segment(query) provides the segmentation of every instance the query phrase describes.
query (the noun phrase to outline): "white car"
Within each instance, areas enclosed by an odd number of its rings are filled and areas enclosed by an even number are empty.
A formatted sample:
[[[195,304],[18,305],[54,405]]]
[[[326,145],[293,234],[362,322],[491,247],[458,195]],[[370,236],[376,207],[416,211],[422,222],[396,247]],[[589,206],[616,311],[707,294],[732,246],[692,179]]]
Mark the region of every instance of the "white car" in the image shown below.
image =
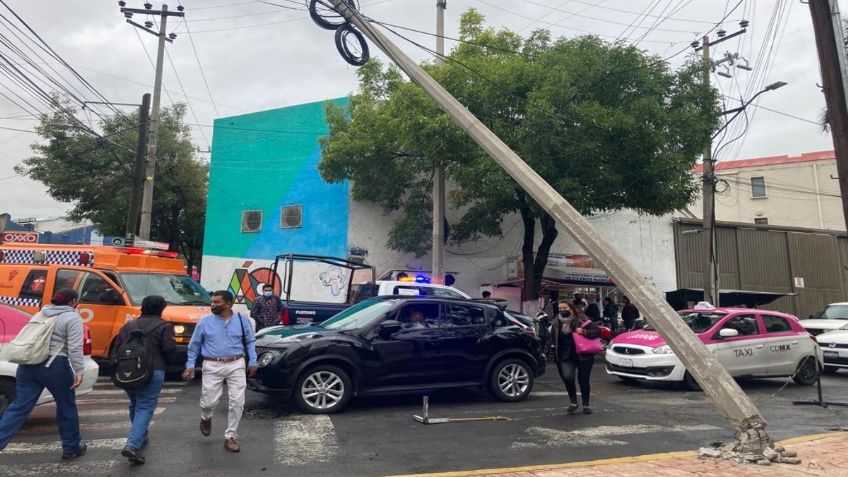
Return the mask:
[[[810,385],[816,382],[823,357],[822,350],[811,335],[800,325],[797,318],[792,315],[776,312],[743,308],[715,308],[708,306],[678,312],[681,318],[733,377],[782,377],[791,376],[797,384]],[[646,329],[624,333],[614,338],[606,352],[607,373],[618,376],[625,381],[639,380],[681,382],[691,389],[699,389],[698,384],[657,331]]]
[[[848,325],[848,302],[843,302],[839,303],[833,303],[828,305],[822,310],[806,319],[800,321],[802,326],[815,336],[829,331],[836,330]]]
[[[848,369],[848,322],[842,328],[824,333],[817,336],[819,344],[823,351],[824,365],[824,371],[831,374],[837,372],[840,368],[844,369]]]
[[[20,330],[30,319],[31,315],[25,311],[0,303],[0,347],[14,338]],[[16,373],[18,365],[0,359],[0,416],[15,398],[16,392]],[[77,396],[92,392],[99,373],[99,365],[91,358],[92,340],[91,333],[86,325],[84,335],[83,349],[85,354],[84,361],[84,372],[83,383],[76,390]],[[45,388],[36,404],[41,404],[53,401],[52,395]]]

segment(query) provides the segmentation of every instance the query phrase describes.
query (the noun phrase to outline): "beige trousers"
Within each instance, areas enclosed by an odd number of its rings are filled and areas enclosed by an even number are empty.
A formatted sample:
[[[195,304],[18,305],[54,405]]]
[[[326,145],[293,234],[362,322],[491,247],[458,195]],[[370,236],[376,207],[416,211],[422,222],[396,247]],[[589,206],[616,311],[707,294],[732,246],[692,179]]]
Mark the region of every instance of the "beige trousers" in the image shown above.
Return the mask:
[[[223,392],[225,383],[228,391],[228,412],[227,427],[224,434],[225,438],[238,438],[237,429],[244,410],[246,382],[246,371],[244,358],[232,362],[226,363],[210,361],[203,361],[202,368],[202,389],[200,403],[202,419],[211,419],[215,408],[219,401]]]

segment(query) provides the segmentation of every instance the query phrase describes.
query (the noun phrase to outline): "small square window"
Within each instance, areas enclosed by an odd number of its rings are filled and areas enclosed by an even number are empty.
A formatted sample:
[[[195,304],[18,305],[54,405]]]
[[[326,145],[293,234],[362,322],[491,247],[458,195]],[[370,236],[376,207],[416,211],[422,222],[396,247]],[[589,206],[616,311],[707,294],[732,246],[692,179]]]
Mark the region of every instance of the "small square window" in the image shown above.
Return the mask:
[[[765,181],[764,177],[752,177],[751,179],[752,197],[757,198],[766,197],[766,188]]]
[[[243,211],[241,215],[241,233],[257,233],[261,231],[262,219],[262,210],[252,210],[250,211]]]
[[[303,213],[301,205],[291,205],[289,206],[285,206],[281,208],[280,227],[284,229],[287,228],[298,228],[302,227],[302,223]]]
[[[768,218],[766,217],[759,217],[754,219],[754,223],[757,224],[768,224]]]

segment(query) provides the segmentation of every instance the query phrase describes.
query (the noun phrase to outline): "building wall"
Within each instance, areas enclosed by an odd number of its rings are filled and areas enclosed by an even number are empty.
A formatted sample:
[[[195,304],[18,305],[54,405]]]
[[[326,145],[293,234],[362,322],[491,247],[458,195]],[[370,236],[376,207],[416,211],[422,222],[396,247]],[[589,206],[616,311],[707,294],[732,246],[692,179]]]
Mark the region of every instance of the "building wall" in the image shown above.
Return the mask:
[[[716,195],[716,219],[722,221],[754,223],[757,218],[768,220],[767,224],[833,230],[846,230],[842,209],[837,174],[836,164],[832,151],[811,153],[795,157],[764,158],[751,167],[733,167],[735,163],[747,163],[755,161],[730,161],[717,171],[718,178],[728,182],[728,189]],[[760,198],[752,197],[751,177],[764,177],[766,197]],[[700,200],[689,209],[698,217],[702,217],[702,206]]]
[[[657,217],[638,214],[629,210],[588,218],[602,236],[611,241],[615,247],[662,292],[677,289],[672,220],[671,215]],[[479,296],[481,285],[507,281],[506,263],[508,257],[520,256],[523,237],[523,228],[519,215],[511,215],[504,218],[504,238],[484,238],[475,243],[447,246],[445,266],[447,272],[455,272],[457,278],[456,287],[473,296]],[[351,247],[365,248],[369,251],[368,262],[377,268],[378,275],[392,269],[431,270],[432,256],[427,254],[419,258],[387,250],[385,245],[392,226],[392,215],[386,215],[380,206],[371,203],[351,201],[348,235]],[[581,254],[585,253],[560,226],[560,232],[551,250],[552,254]],[[457,220],[452,211],[448,210],[448,221]],[[537,228],[536,245],[541,241],[541,230]]]
[[[303,253],[338,256],[347,256],[348,184],[327,184],[321,178],[316,167],[320,159],[319,137],[328,133],[324,118],[325,101],[215,120],[209,183],[209,192],[205,233],[202,284],[211,289],[229,288],[236,293],[251,298],[255,292],[254,288],[269,272],[268,267],[278,253]],[[303,205],[303,222],[300,228],[281,228],[281,208],[289,205]],[[241,232],[242,211],[259,210],[263,213],[261,231],[253,233]],[[343,98],[330,101],[344,105],[348,99]]]

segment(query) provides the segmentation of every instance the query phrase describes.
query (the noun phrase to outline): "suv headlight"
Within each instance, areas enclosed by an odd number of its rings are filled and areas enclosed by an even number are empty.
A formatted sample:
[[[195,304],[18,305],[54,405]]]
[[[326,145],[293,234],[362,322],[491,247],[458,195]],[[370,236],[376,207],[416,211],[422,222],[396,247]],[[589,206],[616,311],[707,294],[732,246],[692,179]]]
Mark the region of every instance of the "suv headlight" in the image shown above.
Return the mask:
[[[257,362],[257,367],[263,367],[271,364],[276,357],[276,353],[268,351],[263,353],[258,357]]]
[[[664,345],[653,349],[652,352],[655,354],[674,354],[673,350],[668,345]]]

